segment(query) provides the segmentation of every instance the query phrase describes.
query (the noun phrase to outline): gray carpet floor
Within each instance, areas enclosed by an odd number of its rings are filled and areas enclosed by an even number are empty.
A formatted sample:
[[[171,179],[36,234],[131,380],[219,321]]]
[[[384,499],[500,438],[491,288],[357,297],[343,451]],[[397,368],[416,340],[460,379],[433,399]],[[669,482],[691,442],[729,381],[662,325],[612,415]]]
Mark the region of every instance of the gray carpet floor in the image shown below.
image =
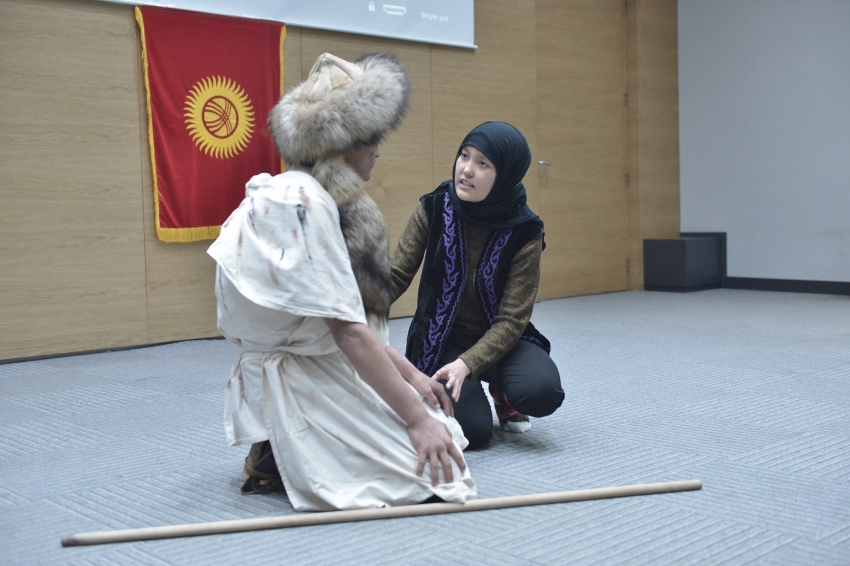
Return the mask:
[[[481,498],[684,479],[702,479],[703,491],[450,515],[90,547],[60,548],[59,537],[78,532],[289,514],[294,511],[283,495],[240,496],[237,485],[246,448],[226,446],[222,424],[222,390],[237,349],[222,340],[201,340],[140,349],[0,365],[0,560],[1,564],[158,565],[217,564],[655,564],[850,564],[850,298],[835,296],[724,290],[682,294],[631,292],[541,302],[532,320],[551,340],[567,397],[561,409],[549,418],[533,419],[533,430],[519,435],[497,431],[487,447],[466,453]],[[391,326],[393,343],[401,348],[409,320],[395,320]]]

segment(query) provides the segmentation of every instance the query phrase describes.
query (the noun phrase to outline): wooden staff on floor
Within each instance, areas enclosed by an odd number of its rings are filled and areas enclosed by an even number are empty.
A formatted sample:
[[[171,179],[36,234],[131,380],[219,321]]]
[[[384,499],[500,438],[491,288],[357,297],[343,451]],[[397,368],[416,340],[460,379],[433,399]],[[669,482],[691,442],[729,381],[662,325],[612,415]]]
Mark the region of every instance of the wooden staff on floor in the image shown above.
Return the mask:
[[[669,482],[514,496],[475,500],[470,500],[464,503],[439,503],[300,514],[270,517],[108,531],[81,533],[61,538],[61,546],[76,546],[218,534],[339,523],[463,512],[548,504],[695,490],[702,489],[701,479]]]

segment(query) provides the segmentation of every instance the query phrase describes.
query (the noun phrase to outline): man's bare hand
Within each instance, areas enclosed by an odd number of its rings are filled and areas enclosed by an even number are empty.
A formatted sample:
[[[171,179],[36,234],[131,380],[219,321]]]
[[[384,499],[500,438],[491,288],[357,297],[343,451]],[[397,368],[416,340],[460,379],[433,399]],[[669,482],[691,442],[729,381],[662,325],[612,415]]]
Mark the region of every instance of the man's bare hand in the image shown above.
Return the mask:
[[[432,376],[432,380],[446,380],[446,388],[451,389],[451,397],[456,403],[459,399],[462,386],[464,381],[471,371],[467,365],[462,359],[459,358],[441,368]]]
[[[439,485],[439,470],[442,466],[445,483],[452,483],[454,480],[451,459],[455,460],[462,472],[466,471],[466,465],[460,452],[454,444],[450,433],[445,424],[428,415],[427,417],[408,425],[408,433],[418,457],[416,471],[417,477],[423,474],[426,461],[430,462],[431,482],[433,486]]]

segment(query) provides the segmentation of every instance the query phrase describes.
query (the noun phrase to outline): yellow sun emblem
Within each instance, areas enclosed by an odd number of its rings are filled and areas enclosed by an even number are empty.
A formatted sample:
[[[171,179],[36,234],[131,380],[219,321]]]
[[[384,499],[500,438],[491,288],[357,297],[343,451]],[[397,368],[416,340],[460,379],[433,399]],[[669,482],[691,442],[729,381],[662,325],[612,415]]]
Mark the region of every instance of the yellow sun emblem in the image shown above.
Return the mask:
[[[249,144],[254,126],[254,115],[251,103],[244,91],[239,85],[230,79],[217,76],[209,76],[194,85],[186,99],[185,118],[187,128],[194,142],[203,152],[216,158],[230,158],[241,152]]]

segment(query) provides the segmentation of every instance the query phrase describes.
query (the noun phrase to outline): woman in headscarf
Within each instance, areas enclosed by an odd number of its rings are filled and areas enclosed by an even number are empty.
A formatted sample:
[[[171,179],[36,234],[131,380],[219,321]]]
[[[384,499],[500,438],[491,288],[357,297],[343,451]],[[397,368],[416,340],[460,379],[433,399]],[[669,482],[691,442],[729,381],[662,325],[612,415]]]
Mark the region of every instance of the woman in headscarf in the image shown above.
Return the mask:
[[[443,182],[436,190],[422,197],[402,234],[392,258],[392,292],[394,301],[408,288],[424,258],[424,265],[418,293],[417,309],[408,333],[406,357],[422,372],[444,382],[454,402],[455,415],[472,449],[490,440],[493,428],[492,414],[481,381],[488,383],[501,427],[509,432],[525,432],[531,427],[528,416],[543,417],[553,413],[565,399],[557,368],[549,356],[550,342],[529,323],[539,284],[541,251],[545,248],[543,222],[526,204],[526,193],[522,180],[532,160],[526,138],[512,125],[502,122],[487,122],[473,129],[462,142],[456,157],[452,179]]]

